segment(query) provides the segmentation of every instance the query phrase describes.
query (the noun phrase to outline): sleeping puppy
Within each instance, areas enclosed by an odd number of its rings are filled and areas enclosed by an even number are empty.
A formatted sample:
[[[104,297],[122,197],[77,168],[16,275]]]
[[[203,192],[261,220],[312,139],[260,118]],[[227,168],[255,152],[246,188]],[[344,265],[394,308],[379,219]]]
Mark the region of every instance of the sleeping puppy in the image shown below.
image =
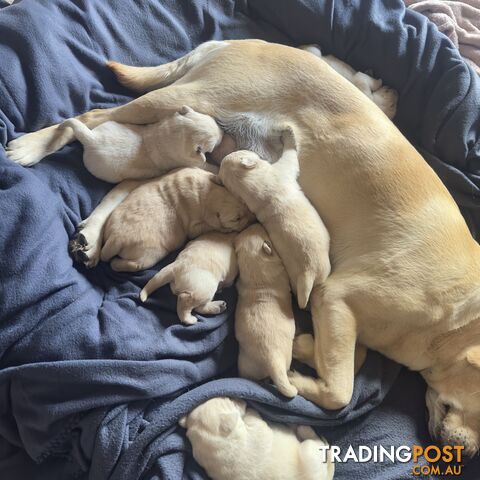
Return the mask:
[[[382,79],[376,79],[367,74],[362,72],[358,72],[346,63],[331,55],[323,56],[318,45],[311,44],[298,47],[311,53],[320,58],[341,75],[349,81],[370,99],[391,119],[395,116],[398,97],[397,92],[391,88],[382,85]]]
[[[283,153],[279,160],[272,165],[262,159],[256,154],[250,151],[237,151],[226,156],[221,163],[218,178],[233,194],[244,201],[267,231],[286,268],[293,290],[296,294],[300,308],[306,308],[312,288],[323,283],[330,272],[329,247],[329,234],[318,214],[301,190],[297,182],[299,167],[294,135],[292,129],[287,129],[282,133]]]
[[[235,332],[239,345],[238,369],[240,376],[256,380],[270,377],[281,393],[288,397],[294,397],[298,390],[290,384],[287,374],[292,358],[292,348],[295,331],[295,324],[292,307],[290,286],[288,276],[282,261],[272,246],[269,236],[261,224],[254,224],[239,234],[235,241],[235,250],[237,255],[240,275],[236,285],[238,293],[238,298],[235,316]]]
[[[70,119],[63,122],[62,127],[71,127],[76,137],[84,146],[83,162],[88,171],[98,178],[114,184],[127,179],[143,179],[155,177],[178,167],[200,167],[215,172],[214,167],[207,163],[205,154],[213,151],[222,142],[223,132],[212,117],[196,112],[188,106],[183,106],[180,110],[160,121],[149,125],[122,124],[115,122],[107,122],[91,130],[77,119]]]
[[[324,439],[319,438],[311,427],[303,426],[285,426],[264,421],[256,411],[246,407],[245,401],[221,397],[211,399],[200,405],[179,421],[180,425],[187,429],[187,436],[191,443],[194,458],[206,471],[211,480],[332,480],[334,473],[334,465],[328,455],[322,456],[320,449],[325,451],[328,445]]]
[[[173,293],[178,296],[177,303],[177,313],[182,323],[190,325],[196,323],[197,319],[192,313],[192,309],[201,314],[217,314],[223,312],[226,308],[226,303],[222,301],[213,301],[213,297],[219,288],[232,285],[238,273],[237,261],[233,245],[236,234],[232,233],[228,234],[215,232],[211,232],[202,235],[188,243],[178,256],[175,261],[158,272],[145,286],[140,293],[140,298],[143,303],[151,293],[169,282]]]
[[[188,240],[210,231],[230,232],[240,231],[252,220],[252,216],[243,202],[237,199],[223,187],[215,184],[212,180],[213,174],[194,168],[183,168],[171,172],[159,178],[145,183],[132,191],[122,203],[109,215],[104,228],[104,244],[101,250],[101,261],[110,261],[112,269],[116,271],[136,271],[145,269],[154,265],[169,253],[182,246]]]

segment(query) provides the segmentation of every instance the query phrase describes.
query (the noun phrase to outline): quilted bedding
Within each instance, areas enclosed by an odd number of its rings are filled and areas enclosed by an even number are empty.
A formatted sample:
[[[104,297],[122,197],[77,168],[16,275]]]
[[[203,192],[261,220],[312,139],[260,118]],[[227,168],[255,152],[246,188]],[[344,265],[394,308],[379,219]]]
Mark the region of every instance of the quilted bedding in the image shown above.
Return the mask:
[[[92,177],[81,164],[81,147],[75,142],[28,170],[11,163],[0,148],[0,479],[152,479],[207,478],[191,457],[189,444],[177,422],[182,415],[209,397],[228,394],[245,398],[267,418],[278,421],[312,424],[334,445],[381,444],[385,446],[430,443],[424,421],[424,385],[418,376],[373,352],[357,377],[352,404],[339,411],[325,411],[300,397],[287,401],[266,383],[259,384],[236,377],[236,345],[233,334],[234,288],[221,293],[230,306],[224,314],[208,318],[191,327],[180,326],[175,313],[175,300],[167,285],[143,305],[138,298],[139,289],[159,268],[173,260],[174,254],[151,270],[132,275],[113,272],[105,263],[90,271],[75,265],[66,248],[78,222],[87,216],[111,186]],[[256,38],[293,45],[316,43],[361,71],[369,69],[401,93],[396,123],[436,170],[459,203],[475,235],[479,235],[480,173],[480,80],[463,61],[450,42],[425,19],[405,9],[401,0],[345,0],[325,1],[303,0],[154,0],[105,2],[100,0],[24,0],[0,10],[0,139],[2,146],[15,137],[90,109],[119,105],[131,99],[130,93],[118,85],[104,65],[107,58],[138,65],[154,65],[177,58],[207,39]],[[411,464],[357,464],[351,462],[337,465],[337,479],[410,479]],[[479,462],[468,467],[463,478],[474,478]]]

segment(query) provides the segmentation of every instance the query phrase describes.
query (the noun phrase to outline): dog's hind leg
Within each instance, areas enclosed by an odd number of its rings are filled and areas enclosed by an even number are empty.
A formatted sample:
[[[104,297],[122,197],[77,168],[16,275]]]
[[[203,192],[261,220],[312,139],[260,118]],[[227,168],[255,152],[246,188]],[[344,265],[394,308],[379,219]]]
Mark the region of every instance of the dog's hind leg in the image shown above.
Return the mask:
[[[108,67],[113,71],[116,76],[119,83],[136,92],[143,93],[158,89],[171,84],[183,77],[189,71],[204,60],[214,52],[228,45],[229,41],[210,41],[200,45],[192,51],[184,56],[174,61],[157,66],[151,67],[137,67],[125,65],[114,61],[107,62]]]

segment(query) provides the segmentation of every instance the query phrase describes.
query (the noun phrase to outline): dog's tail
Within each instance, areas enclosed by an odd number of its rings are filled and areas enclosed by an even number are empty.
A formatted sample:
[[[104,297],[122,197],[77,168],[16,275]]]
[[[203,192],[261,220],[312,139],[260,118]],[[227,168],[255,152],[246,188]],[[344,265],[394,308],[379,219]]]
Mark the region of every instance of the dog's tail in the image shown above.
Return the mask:
[[[186,55],[174,61],[159,66],[151,67],[137,67],[125,65],[114,61],[108,61],[107,65],[115,74],[119,83],[136,92],[145,93],[171,84],[183,77],[186,73],[203,60],[214,51],[227,45],[227,41],[210,41],[201,45]]]
[[[314,272],[304,271],[298,276],[297,281],[296,289],[297,299],[298,304],[301,309],[306,309],[310,296],[311,292],[313,288],[316,277]]]
[[[286,369],[285,364],[281,362],[277,356],[274,360],[271,366],[270,376],[273,382],[276,386],[279,391],[285,396],[289,398],[295,397],[298,393],[297,388],[293,386],[290,382],[288,378]]]
[[[172,264],[165,267],[152,277],[140,292],[140,298],[142,302],[145,302],[150,294],[154,291],[163,286],[169,283],[173,280],[173,268]]]
[[[95,134],[83,123],[77,119],[72,118],[65,121],[61,124],[61,129],[68,127],[72,128],[75,136],[83,145],[88,145],[94,142],[95,138]]]

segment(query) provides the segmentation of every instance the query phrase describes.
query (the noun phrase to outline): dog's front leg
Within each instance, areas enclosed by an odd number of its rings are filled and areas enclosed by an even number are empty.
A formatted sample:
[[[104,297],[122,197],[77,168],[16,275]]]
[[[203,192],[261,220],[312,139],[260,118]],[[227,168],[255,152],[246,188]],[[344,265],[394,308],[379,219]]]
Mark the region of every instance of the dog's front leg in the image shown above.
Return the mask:
[[[316,379],[294,372],[290,372],[290,381],[298,390],[300,395],[325,408],[336,409],[346,406],[350,401],[353,393],[355,362],[355,350],[357,335],[356,320],[351,310],[342,298],[329,293],[329,281],[327,280],[324,293],[317,286],[311,294],[314,335],[314,366],[320,378]]]
[[[124,181],[117,185],[105,196],[97,207],[93,211],[88,218],[82,221],[77,227],[78,232],[70,243],[70,249],[76,260],[83,263],[89,268],[96,266],[99,262],[103,239],[103,228],[110,214],[134,189],[147,182],[148,180],[130,180]]]

